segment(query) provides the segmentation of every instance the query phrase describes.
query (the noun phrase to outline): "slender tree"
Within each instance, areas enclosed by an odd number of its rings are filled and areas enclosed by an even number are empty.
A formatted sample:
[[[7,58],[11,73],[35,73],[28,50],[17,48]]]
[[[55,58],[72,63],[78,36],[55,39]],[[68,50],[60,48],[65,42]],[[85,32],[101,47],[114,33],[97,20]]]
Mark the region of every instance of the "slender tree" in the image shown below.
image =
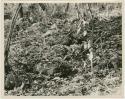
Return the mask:
[[[78,18],[80,18],[81,20],[82,16],[81,13],[79,9],[78,4],[75,4],[75,7],[78,14]]]
[[[20,6],[19,14],[21,18],[24,16],[23,9],[22,5],[20,3],[21,8]]]
[[[4,55],[5,59],[4,58],[5,71],[6,73],[10,71],[7,70],[11,68],[8,61],[8,57],[10,49],[10,45],[12,37],[12,36],[14,29],[16,21],[17,18],[20,10],[22,6],[23,5],[19,3],[17,6],[17,8],[14,15],[12,19],[12,22],[10,26],[9,34],[7,38],[7,42],[6,42]]]
[[[64,13],[67,14],[67,13],[69,9],[69,3],[66,4],[68,5],[66,5]]]
[[[92,30],[90,40],[88,42],[89,45],[88,45],[90,49],[88,50],[90,51],[89,58],[91,62],[91,68],[92,76],[94,71],[93,70],[93,36],[94,28],[94,24],[92,22]],[[92,12],[91,7],[92,7],[91,4],[88,4],[88,9],[90,13],[90,17],[93,22],[93,20],[94,16]]]
[[[57,4],[54,4],[51,16],[53,16],[55,13],[57,8]]]

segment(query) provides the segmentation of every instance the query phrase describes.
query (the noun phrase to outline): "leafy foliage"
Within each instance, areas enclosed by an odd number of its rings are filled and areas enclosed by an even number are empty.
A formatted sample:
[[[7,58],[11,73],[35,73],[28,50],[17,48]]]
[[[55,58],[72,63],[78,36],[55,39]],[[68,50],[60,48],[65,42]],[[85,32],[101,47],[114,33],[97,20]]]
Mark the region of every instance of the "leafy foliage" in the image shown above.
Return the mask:
[[[24,12],[30,12],[29,17],[27,14],[17,20],[12,37],[11,43],[10,44],[9,63],[12,68],[9,74],[5,74],[5,95],[13,95],[37,96],[73,96],[94,95],[92,94],[101,95],[107,95],[113,93],[114,88],[118,87],[122,83],[121,79],[122,63],[122,42],[121,44],[122,36],[122,19],[121,15],[114,15],[111,13],[115,10],[119,10],[113,6],[119,4],[109,5],[115,9],[109,11],[110,15],[105,17],[102,13],[107,13],[105,7],[109,7],[104,4],[101,5],[93,4],[92,5],[94,12],[98,11],[98,14],[93,17],[93,19],[88,19],[88,24],[84,25],[78,17],[71,16],[74,12],[68,14],[60,9],[55,5],[56,9],[55,13],[51,16],[50,12],[52,12],[50,8],[54,7],[50,4],[46,4],[40,5],[41,7],[38,7],[39,4],[29,4],[24,6]],[[92,46],[94,54],[93,63],[94,66],[93,71],[94,71],[92,76],[91,72],[91,62],[88,57],[89,52],[90,53],[89,49],[84,49],[85,42],[88,42],[91,38],[93,35],[93,46]],[[10,27],[11,19],[5,19],[4,25],[5,33],[5,43],[8,36],[8,30]],[[77,7],[82,10],[82,4]],[[70,9],[75,10],[72,4]],[[65,4],[60,6],[65,9]],[[84,11],[87,16],[88,12]],[[86,30],[86,36],[84,34]],[[104,5],[104,8],[101,6]],[[41,8],[43,6],[44,9]],[[46,10],[46,6],[48,6]]]

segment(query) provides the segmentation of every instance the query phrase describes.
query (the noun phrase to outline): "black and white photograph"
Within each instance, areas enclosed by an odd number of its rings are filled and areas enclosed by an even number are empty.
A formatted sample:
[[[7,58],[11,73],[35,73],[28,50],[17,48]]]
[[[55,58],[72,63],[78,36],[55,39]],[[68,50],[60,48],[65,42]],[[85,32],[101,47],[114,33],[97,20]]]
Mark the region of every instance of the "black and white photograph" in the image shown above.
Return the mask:
[[[122,3],[81,3],[83,2],[77,3],[78,2],[73,3],[69,2],[70,3],[27,3],[4,3],[4,68],[4,95],[7,96],[92,96],[113,96],[117,95],[122,94],[122,83],[123,85],[122,76]]]

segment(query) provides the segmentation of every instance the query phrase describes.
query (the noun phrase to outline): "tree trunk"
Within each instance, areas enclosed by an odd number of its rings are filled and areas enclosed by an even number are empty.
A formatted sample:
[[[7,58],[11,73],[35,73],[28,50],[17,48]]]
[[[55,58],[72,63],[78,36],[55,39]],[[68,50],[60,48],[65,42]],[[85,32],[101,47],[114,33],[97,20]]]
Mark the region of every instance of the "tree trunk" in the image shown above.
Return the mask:
[[[79,8],[77,4],[75,4],[75,7],[78,14],[78,18],[80,18],[81,20],[82,16],[80,12]]]
[[[42,21],[43,19],[43,23],[47,24],[49,20],[49,18],[47,14],[47,5],[42,3],[39,3],[39,7],[40,6],[42,10],[42,14],[43,18]]]
[[[53,16],[55,14],[57,6],[57,4],[54,4],[51,16]]]
[[[21,19],[24,15],[23,10],[23,9],[22,5],[20,3],[21,8],[20,6],[19,15]]]
[[[14,15],[12,19],[12,22],[10,27],[9,34],[7,40],[6,47],[5,45],[5,50],[4,54],[5,58],[4,60],[5,70],[6,72],[6,69],[11,68],[9,65],[8,58],[10,48],[10,44],[12,37],[12,35],[16,21],[16,20],[18,16],[18,14],[21,8],[21,4],[18,4],[17,8]]]
[[[89,45],[90,43],[90,48],[89,46],[90,50],[89,48],[90,53],[89,58],[90,56],[91,66],[91,70],[92,76],[94,72],[93,65],[93,31],[94,33],[93,22],[92,24],[92,29]],[[94,17],[91,9],[91,4],[88,4],[88,6],[90,14],[90,15],[92,22]]]
[[[67,14],[67,13],[69,9],[69,3],[66,4],[68,5],[66,5],[64,13]]]

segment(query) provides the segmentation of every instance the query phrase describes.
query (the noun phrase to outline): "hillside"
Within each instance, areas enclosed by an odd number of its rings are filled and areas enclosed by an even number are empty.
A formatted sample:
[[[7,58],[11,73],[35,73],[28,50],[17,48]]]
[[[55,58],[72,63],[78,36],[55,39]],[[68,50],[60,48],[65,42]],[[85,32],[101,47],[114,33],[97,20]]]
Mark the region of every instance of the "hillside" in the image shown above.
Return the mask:
[[[5,58],[5,95],[20,96],[20,95],[25,96],[82,96],[97,95],[101,96],[113,94],[115,95],[116,90],[121,86],[122,82],[122,20],[121,3],[89,3],[91,4],[83,3],[77,4],[73,3],[57,4],[44,3],[28,4],[11,4],[7,3],[4,7],[5,12],[4,15],[4,24]]]

